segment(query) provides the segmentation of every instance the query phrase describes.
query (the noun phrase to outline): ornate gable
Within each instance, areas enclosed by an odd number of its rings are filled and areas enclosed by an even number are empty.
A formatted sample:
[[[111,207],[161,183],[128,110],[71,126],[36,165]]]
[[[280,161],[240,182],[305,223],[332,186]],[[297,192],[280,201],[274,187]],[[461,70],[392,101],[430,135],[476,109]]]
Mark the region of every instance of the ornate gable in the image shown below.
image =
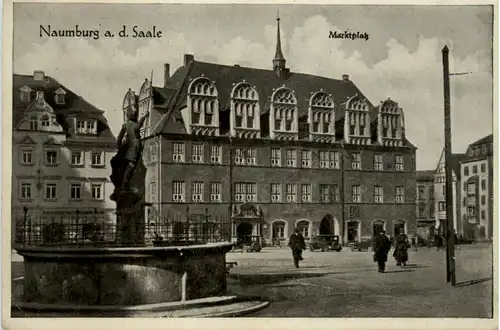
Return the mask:
[[[36,111],[54,113],[54,111],[52,107],[45,101],[43,92],[37,92],[36,98],[27,108],[28,111]]]
[[[26,136],[22,138],[19,142],[19,144],[26,145],[36,145],[36,143],[30,136]]]

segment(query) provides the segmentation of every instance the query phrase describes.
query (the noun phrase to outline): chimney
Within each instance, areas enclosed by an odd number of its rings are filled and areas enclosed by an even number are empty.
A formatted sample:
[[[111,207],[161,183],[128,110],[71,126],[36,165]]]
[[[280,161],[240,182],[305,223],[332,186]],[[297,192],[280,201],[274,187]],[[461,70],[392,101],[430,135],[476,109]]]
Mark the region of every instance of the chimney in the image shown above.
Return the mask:
[[[194,62],[194,56],[191,54],[185,54],[184,57],[184,65],[185,67],[189,65],[193,60]]]
[[[170,65],[169,63],[165,63],[164,66],[164,86],[165,88],[170,77]]]
[[[349,81],[349,75],[345,74],[342,75],[342,80],[347,81]]]
[[[34,80],[39,81],[43,81],[45,77],[44,72],[44,71],[39,70],[35,70],[33,74]]]

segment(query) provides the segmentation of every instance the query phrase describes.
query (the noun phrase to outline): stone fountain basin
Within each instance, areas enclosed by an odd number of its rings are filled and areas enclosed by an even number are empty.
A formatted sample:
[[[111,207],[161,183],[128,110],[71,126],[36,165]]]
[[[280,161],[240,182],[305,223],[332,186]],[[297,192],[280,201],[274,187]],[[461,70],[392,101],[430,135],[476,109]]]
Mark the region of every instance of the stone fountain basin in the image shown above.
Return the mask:
[[[223,296],[226,292],[226,270],[225,255],[232,249],[233,243],[215,243],[191,246],[134,247],[14,247],[24,259],[24,274],[22,296],[14,302],[17,308],[43,310],[60,310],[61,306],[66,306],[71,310],[80,309],[98,310],[104,306],[121,306],[128,309],[132,306],[150,305],[204,299]]]

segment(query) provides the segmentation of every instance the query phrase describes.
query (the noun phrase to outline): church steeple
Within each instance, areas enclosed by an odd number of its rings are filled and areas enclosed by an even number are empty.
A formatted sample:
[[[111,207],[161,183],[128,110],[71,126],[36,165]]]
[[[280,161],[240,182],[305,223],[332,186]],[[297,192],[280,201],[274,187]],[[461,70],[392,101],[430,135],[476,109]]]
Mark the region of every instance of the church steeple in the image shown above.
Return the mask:
[[[286,61],[283,55],[281,47],[280,26],[280,21],[279,12],[278,10],[277,23],[277,39],[276,52],[273,61],[273,69],[278,76],[279,77],[283,77],[285,73],[286,69],[285,65]]]

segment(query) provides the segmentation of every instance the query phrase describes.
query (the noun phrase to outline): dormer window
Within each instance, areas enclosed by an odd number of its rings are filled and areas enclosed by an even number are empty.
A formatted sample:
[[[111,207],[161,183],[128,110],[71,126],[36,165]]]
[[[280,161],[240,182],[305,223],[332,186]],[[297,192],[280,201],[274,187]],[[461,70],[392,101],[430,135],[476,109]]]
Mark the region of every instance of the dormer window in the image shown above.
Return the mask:
[[[188,132],[197,132],[201,134],[214,135],[219,135],[218,122],[219,122],[218,113],[219,109],[218,100],[218,93],[213,82],[204,77],[200,77],[193,80],[188,89],[188,105],[186,110],[182,116],[190,116],[184,119],[188,126]],[[210,128],[204,127],[199,126],[210,126]]]
[[[92,120],[89,121],[88,120],[86,124],[87,128],[87,133],[91,134],[95,134],[96,132],[96,121]]]
[[[36,116],[32,116],[32,118],[31,116],[29,120],[30,126],[30,130],[37,131],[38,129],[38,118]]]
[[[284,139],[298,139],[298,116],[297,101],[293,92],[285,87],[280,87],[272,94],[271,101],[271,110],[270,123],[274,128],[270,133],[271,138]],[[272,121],[275,124],[271,124]]]
[[[58,104],[64,104],[65,102],[65,96],[66,92],[61,88],[59,88],[55,93],[55,103]]]
[[[37,91],[36,94],[36,98],[39,99],[44,99],[44,92],[42,91]]]
[[[48,115],[43,115],[41,119],[41,123],[42,129],[47,129],[50,125],[50,120]]]
[[[243,135],[248,138],[256,138],[260,136],[260,123],[257,119],[260,117],[260,113],[258,101],[258,94],[254,87],[250,86],[246,81],[242,81],[234,86],[231,91],[231,111],[230,115],[231,129],[231,136],[241,136]]]
[[[403,146],[404,126],[404,116],[402,110],[397,103],[389,98],[385,101],[383,101],[379,107],[378,120],[378,141],[381,145],[395,147]]]
[[[32,89],[31,88],[27,86],[23,86],[20,90],[20,97],[22,102],[30,102],[31,100],[31,93]]]

